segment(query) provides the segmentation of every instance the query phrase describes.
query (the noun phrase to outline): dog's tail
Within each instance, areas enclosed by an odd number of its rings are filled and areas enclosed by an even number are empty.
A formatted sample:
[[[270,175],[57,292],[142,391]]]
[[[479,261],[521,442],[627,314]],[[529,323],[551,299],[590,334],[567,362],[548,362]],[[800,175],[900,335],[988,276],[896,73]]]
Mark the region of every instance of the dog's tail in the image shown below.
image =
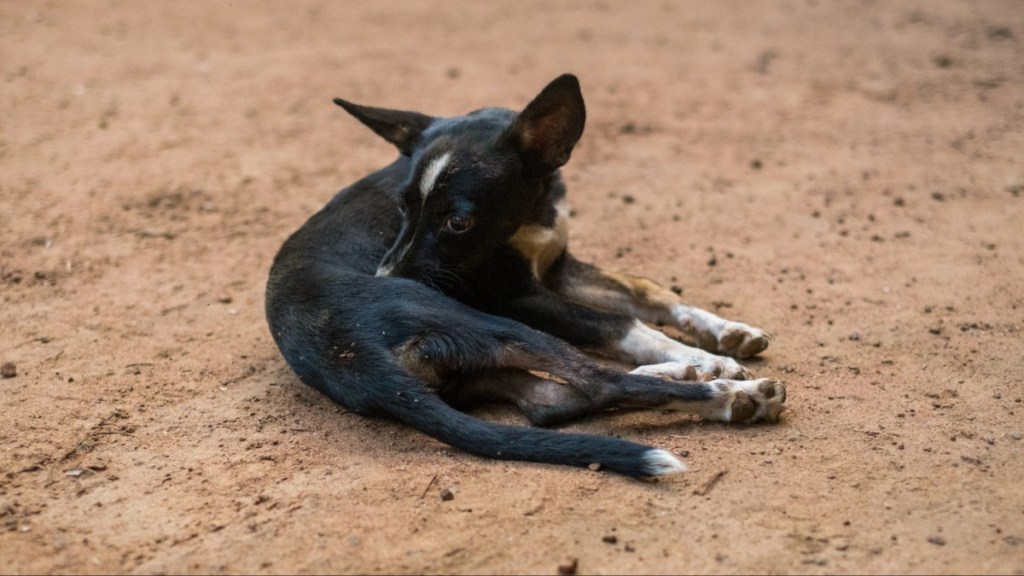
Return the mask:
[[[416,386],[397,391],[383,410],[394,418],[426,434],[463,451],[483,457],[585,467],[597,464],[603,469],[634,477],[645,477],[678,473],[686,470],[685,464],[668,451],[609,437],[558,432],[553,430],[523,426],[501,425],[476,418],[455,409],[417,382]]]

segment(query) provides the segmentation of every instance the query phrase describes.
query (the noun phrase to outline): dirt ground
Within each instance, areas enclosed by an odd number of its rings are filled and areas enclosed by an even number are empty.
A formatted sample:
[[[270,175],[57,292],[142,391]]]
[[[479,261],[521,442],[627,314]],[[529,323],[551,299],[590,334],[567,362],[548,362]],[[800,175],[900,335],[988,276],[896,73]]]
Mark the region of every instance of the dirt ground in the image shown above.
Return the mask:
[[[0,4],[0,359],[17,373],[0,381],[0,573],[552,573],[574,560],[580,573],[1024,573],[1024,153],[1024,9],[1016,2],[505,2],[7,2]],[[574,210],[572,247],[579,257],[680,287],[686,301],[773,331],[777,341],[751,368],[788,383],[789,407],[778,425],[733,427],[662,413],[608,415],[566,428],[644,441],[685,455],[691,472],[659,481],[635,481],[596,471],[475,459],[395,424],[354,417],[298,382],[276,351],[263,319],[263,290],[269,263],[282,241],[341,187],[392,159],[393,149],[330,103],[333,97],[448,116],[491,105],[520,108],[549,80],[568,70],[580,76],[589,110],[586,133],[565,173]],[[489,409],[484,417],[523,423],[512,410]]]

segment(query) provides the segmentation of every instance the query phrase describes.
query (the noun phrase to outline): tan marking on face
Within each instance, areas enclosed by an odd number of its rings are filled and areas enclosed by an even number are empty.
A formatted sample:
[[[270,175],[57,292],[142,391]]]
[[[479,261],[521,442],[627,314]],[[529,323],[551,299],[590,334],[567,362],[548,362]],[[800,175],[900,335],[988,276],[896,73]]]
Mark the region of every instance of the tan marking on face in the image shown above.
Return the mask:
[[[550,267],[565,250],[568,242],[568,220],[567,209],[563,202],[556,205],[557,216],[553,227],[548,227],[536,225],[525,225],[520,227],[508,242],[530,263],[531,272],[536,279],[542,279]]]

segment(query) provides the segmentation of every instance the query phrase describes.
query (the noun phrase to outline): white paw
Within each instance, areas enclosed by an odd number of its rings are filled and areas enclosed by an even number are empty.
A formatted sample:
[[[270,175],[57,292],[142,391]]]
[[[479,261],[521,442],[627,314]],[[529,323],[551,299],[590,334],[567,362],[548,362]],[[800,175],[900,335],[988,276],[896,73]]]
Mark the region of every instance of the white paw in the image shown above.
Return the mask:
[[[746,381],[715,380],[709,383],[717,389],[716,397],[702,414],[704,419],[735,423],[752,423],[764,420],[776,422],[784,408],[786,397],[786,388],[782,383],[768,379]]]
[[[642,366],[642,374],[656,375],[660,372],[671,379],[706,379],[721,378],[741,380],[751,378],[751,373],[733,359],[717,355],[685,345],[670,338],[664,334],[636,321],[629,331],[616,345],[616,351],[626,358]],[[697,373],[695,378],[682,375],[691,366]]]
[[[752,377],[752,373],[733,359],[705,353],[698,350],[692,354],[686,355],[674,354],[678,359],[673,361],[655,364],[643,365],[635,369],[630,373],[655,377],[667,380],[686,381],[707,381],[719,378],[734,380],[745,380]]]
[[[740,322],[727,322],[719,332],[717,339],[717,352],[736,358],[747,358],[757,355],[766,349],[774,337],[767,332]]]
[[[728,357],[715,355],[698,350],[694,350],[688,357],[678,358],[677,361],[691,365],[696,369],[700,380],[709,380],[718,378],[732,380],[747,380],[753,377],[752,373],[733,359]]]

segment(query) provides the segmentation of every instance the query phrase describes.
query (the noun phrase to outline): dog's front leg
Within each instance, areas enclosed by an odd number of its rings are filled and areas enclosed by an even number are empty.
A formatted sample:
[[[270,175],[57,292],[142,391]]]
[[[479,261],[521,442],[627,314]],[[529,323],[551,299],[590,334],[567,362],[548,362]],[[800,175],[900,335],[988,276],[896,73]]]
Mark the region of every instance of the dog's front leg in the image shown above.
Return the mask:
[[[512,318],[578,346],[596,351],[607,356],[640,366],[635,373],[679,380],[691,380],[715,378],[748,379],[752,374],[733,359],[716,355],[683,344],[648,326],[630,315],[605,310],[577,302],[549,290],[538,287],[534,292],[506,304],[499,314]]]
[[[549,273],[546,283],[551,289],[571,300],[633,317],[647,322],[673,326],[692,338],[703,350],[742,359],[755,356],[767,348],[773,338],[769,333],[741,322],[726,320],[708,311],[683,304],[675,293],[646,278],[603,271],[592,265],[581,262],[567,254],[560,266]]]

